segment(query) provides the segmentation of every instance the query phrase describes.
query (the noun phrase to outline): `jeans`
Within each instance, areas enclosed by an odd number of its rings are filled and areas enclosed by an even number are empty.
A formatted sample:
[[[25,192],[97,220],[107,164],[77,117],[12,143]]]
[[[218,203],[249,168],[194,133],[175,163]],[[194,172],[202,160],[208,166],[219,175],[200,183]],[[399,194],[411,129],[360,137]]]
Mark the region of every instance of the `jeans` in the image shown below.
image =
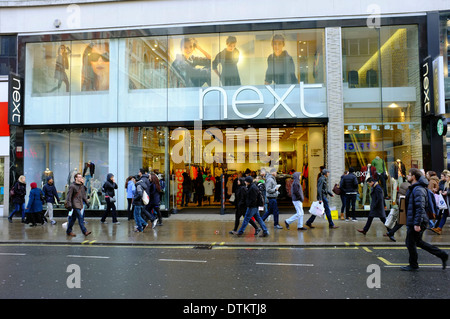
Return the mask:
[[[78,219],[78,221],[80,228],[84,235],[87,231],[87,230],[84,225],[84,218],[80,211],[82,211],[81,210],[77,208],[73,208],[71,215],[69,215],[68,220],[68,224],[66,232],[68,234],[70,234],[72,231],[73,226],[76,220]]]
[[[409,265],[413,268],[418,268],[418,260],[417,247],[421,248],[426,251],[442,259],[447,255],[444,251],[435,246],[425,242],[422,239],[423,233],[427,227],[425,225],[421,225],[421,230],[418,232],[415,231],[413,226],[407,226],[407,233],[405,242],[409,253]]]
[[[14,208],[10,215],[9,214],[9,218],[13,218],[11,217],[17,212],[21,210],[22,210],[22,219],[25,219],[25,203],[21,204],[14,204]]]
[[[294,206],[296,211],[296,213],[286,220],[286,223],[290,224],[297,220],[297,228],[301,228],[303,225],[303,217],[304,215],[302,203],[301,201],[293,201]]]
[[[248,207],[245,214],[243,222],[240,229],[239,228],[238,234],[243,234],[251,218],[254,217],[263,230],[264,235],[265,234],[269,232],[264,222],[259,214],[258,207]]]
[[[278,199],[269,197],[268,200],[268,208],[267,212],[263,215],[262,219],[263,221],[271,214],[273,214],[274,218],[274,226],[279,225],[279,212],[277,204],[277,200]]]
[[[143,230],[143,226],[146,226],[147,224],[144,220],[141,215],[141,211],[145,208],[142,206],[134,206],[134,218],[137,228],[138,231],[142,232]]]
[[[347,194],[345,195],[346,207],[346,217],[347,219],[351,217],[353,219],[355,219],[355,212],[356,196],[358,195],[354,194]],[[350,204],[352,207],[351,215],[350,213]]]
[[[331,212],[329,206],[328,199],[325,197],[323,197],[322,201],[324,206],[325,212],[329,225],[329,227],[333,227],[334,225],[333,220],[332,222]],[[308,220],[306,223],[307,225],[311,225],[314,221],[316,217],[315,215],[312,215]]]

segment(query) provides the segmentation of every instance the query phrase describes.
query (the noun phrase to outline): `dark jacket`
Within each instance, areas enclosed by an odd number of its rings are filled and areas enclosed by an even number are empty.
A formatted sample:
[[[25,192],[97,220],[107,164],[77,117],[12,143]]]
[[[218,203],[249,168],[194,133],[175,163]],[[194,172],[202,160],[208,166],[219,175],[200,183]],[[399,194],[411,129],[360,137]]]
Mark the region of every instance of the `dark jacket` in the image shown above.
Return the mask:
[[[59,201],[59,196],[58,196],[56,188],[53,183],[51,184],[48,183],[49,178],[43,188],[43,190],[42,188],[45,197],[45,201],[48,203],[55,203],[55,196],[58,201]]]
[[[295,172],[293,175],[293,182],[291,186],[291,191],[292,201],[299,201],[303,202],[304,201],[304,197],[302,188],[300,183],[300,179],[301,173],[299,172]]]
[[[406,196],[406,212],[407,216],[406,225],[411,227],[414,226],[427,225],[429,220],[426,211],[426,207],[428,199],[427,190],[428,184],[428,180],[423,176],[421,176],[420,179],[409,187]]]
[[[155,184],[151,182],[150,187],[150,192],[149,197],[150,201],[149,202],[152,207],[159,207],[160,205],[161,200],[160,197],[160,192],[158,192]]]
[[[103,191],[105,194],[105,196],[114,197],[115,195],[115,189],[119,188],[118,187],[116,183],[111,180],[113,174],[109,173],[107,176],[107,178],[103,186]]]
[[[240,210],[245,211],[246,207],[247,187],[246,187],[244,182],[244,178],[239,178],[241,184],[237,186],[235,193],[235,205],[236,209]]]
[[[151,181],[150,183],[149,175],[147,174],[142,174],[142,177],[141,175],[140,179],[143,183],[143,185],[142,186],[149,196],[150,196],[150,187]]]
[[[26,189],[26,184],[19,181],[18,181],[14,184],[13,188],[14,190],[14,194],[12,198],[12,203],[21,205],[21,204],[25,203]]]
[[[386,218],[386,215],[384,207],[384,198],[383,191],[381,187],[378,183],[375,183],[374,186],[371,191],[371,199],[369,216],[371,217],[375,217]]]
[[[355,173],[350,173],[348,174],[343,176],[340,182],[340,189],[346,193],[344,194],[357,194],[358,188],[358,182],[357,177],[353,174]]]
[[[259,192],[258,185],[257,187],[256,183],[251,183],[247,188],[246,207],[253,208],[258,207],[257,201],[257,197]]]
[[[30,192],[27,206],[26,207],[26,212],[29,213],[37,213],[42,211],[43,209],[41,198],[41,195],[43,195],[42,190],[39,188],[32,188]]]
[[[333,196],[333,194],[328,190],[327,181],[327,177],[326,177],[322,174],[319,179],[317,185],[317,200],[320,201],[321,201],[328,196],[327,195]]]
[[[84,185],[85,184],[78,184],[75,182],[70,185],[67,196],[67,206],[71,208],[83,209],[83,202],[87,204],[88,204],[88,202],[86,196],[86,189]]]
[[[192,181],[188,173],[185,172],[181,175],[183,176],[183,180],[182,184],[183,188],[183,192],[187,193],[188,192],[190,193],[192,190]]]

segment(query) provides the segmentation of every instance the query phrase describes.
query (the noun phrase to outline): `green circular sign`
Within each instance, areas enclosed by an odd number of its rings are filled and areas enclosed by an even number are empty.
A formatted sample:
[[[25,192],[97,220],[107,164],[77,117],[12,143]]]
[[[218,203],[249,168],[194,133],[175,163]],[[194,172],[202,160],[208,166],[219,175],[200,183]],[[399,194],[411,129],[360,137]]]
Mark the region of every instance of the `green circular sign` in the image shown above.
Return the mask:
[[[437,127],[437,132],[439,136],[442,136],[447,135],[447,121],[448,120],[440,118],[442,119],[438,119],[436,129]]]

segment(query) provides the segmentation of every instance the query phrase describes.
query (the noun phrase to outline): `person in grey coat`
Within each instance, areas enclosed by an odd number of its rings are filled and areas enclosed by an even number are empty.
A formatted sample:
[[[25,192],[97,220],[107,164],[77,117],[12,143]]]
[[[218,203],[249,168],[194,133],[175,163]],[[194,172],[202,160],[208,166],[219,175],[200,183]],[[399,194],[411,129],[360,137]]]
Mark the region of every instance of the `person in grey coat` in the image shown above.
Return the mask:
[[[371,198],[372,200],[370,206],[370,210],[368,218],[366,224],[363,229],[358,229],[357,231],[365,235],[368,231],[371,225],[374,218],[377,217],[385,224],[386,220],[386,215],[384,207],[384,198],[383,191],[381,187],[378,182],[371,177],[369,177],[367,181],[368,184],[371,188]]]
[[[301,184],[300,183],[300,176],[301,176],[300,172],[295,172],[293,175],[293,182],[291,188],[292,201],[295,207],[296,213],[289,218],[285,220],[285,224],[287,229],[289,229],[289,224],[290,224],[297,220],[297,230],[307,230],[307,228],[303,227],[303,217],[304,215],[302,203],[304,200],[304,196]]]

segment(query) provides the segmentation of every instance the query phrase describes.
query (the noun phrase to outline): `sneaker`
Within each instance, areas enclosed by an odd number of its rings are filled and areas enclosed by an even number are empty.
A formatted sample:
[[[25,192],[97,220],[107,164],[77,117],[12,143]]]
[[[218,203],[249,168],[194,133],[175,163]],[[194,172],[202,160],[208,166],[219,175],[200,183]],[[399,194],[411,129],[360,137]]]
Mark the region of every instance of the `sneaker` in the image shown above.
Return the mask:
[[[285,223],[286,229],[289,229],[287,230],[291,229],[289,227],[289,223],[288,225],[287,221],[283,222]]]
[[[152,229],[154,229],[155,228],[157,223],[157,219],[156,219],[152,221]]]
[[[255,231],[254,236],[256,236],[263,230],[261,228],[257,228]]]
[[[277,229],[283,229],[283,227],[279,225],[275,225],[274,228]]]
[[[118,220],[117,222],[113,222],[114,225],[119,225],[120,223]]]
[[[51,225],[55,225],[56,223],[56,221],[52,220],[51,221]]]
[[[102,224],[107,224],[107,221],[101,221]]]
[[[353,217],[352,222],[357,222],[357,220],[358,219],[354,218]]]
[[[409,265],[407,266],[403,266],[402,265],[401,270],[406,271],[416,271],[420,268],[413,267]]]

